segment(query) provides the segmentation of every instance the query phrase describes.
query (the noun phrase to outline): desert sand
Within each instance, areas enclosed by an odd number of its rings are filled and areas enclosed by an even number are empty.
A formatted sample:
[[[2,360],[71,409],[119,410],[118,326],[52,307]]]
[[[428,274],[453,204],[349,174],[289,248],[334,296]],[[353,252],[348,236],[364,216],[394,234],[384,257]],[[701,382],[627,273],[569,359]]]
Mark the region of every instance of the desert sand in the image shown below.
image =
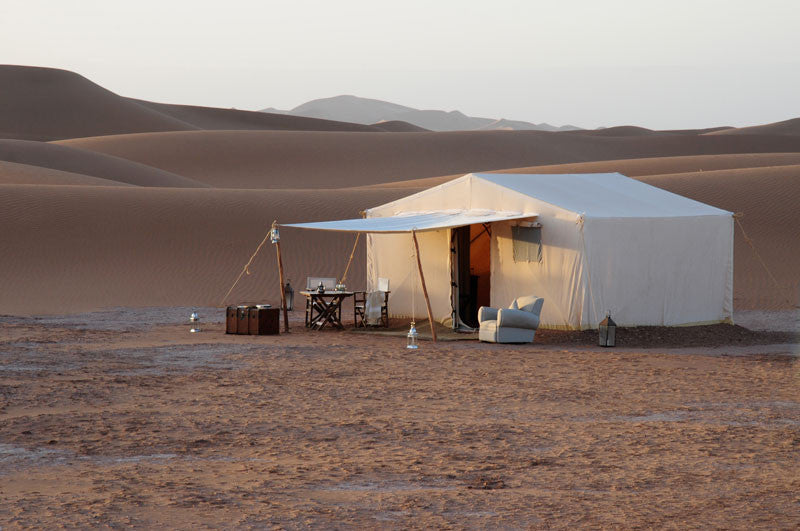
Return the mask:
[[[408,353],[404,339],[333,331],[307,332],[297,311],[290,334],[275,336],[225,336],[218,309],[200,309],[205,331],[192,335],[182,322],[190,308],[115,311],[41,319],[1,318],[0,416],[0,521],[14,527],[197,527],[476,528],[793,528],[800,519],[800,398],[797,386],[797,344],[605,350],[574,344],[488,345],[472,341],[423,343],[421,351]]]
[[[468,341],[425,345],[419,355],[407,355],[401,338],[305,332],[296,314],[290,336],[226,337],[219,322],[225,302],[279,302],[275,250],[265,246],[228,299],[222,298],[272,224],[344,218],[472,171],[551,173],[614,171],[742,215],[735,237],[733,306],[744,324],[796,332],[800,287],[800,135],[793,120],[754,128],[657,131],[628,126],[576,132],[510,131],[427,132],[405,123],[352,124],[285,115],[147,102],[119,96],[78,75],[51,69],[1,66],[0,121],[0,527],[148,526],[407,527],[793,527],[800,519],[797,341],[764,337],[738,345],[735,333],[719,344],[693,343],[669,350],[655,340],[615,351],[597,351],[588,336],[569,339],[543,336],[531,346],[499,347]],[[282,231],[283,266],[296,288],[309,276],[341,276],[356,236],[287,229]],[[207,331],[191,336],[181,323],[191,307],[202,307]],[[362,245],[349,272],[348,287],[364,288],[365,252]]]

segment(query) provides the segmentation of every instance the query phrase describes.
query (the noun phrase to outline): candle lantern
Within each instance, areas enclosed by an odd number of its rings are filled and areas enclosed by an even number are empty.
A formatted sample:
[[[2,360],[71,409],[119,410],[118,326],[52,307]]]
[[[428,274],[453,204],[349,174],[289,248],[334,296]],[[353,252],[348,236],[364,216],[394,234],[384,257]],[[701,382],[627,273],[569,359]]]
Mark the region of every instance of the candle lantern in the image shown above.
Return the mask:
[[[189,321],[190,321],[190,332],[192,333],[201,332],[199,321],[199,316],[196,311],[192,311]]]
[[[289,279],[285,285],[284,292],[286,307],[287,311],[293,311],[293,304],[294,290],[291,285]]]
[[[418,349],[418,335],[417,331],[415,327],[415,323],[413,320],[411,323],[410,329],[407,335],[407,349]]]
[[[610,316],[610,310],[606,313],[606,318],[599,323],[599,346],[606,347],[615,347],[616,324]]]

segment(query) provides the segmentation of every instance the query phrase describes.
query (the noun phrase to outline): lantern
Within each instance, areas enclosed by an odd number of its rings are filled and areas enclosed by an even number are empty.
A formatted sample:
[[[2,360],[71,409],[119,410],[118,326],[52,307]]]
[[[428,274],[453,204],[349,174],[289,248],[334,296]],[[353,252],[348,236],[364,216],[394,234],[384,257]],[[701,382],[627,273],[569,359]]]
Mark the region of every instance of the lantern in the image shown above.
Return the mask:
[[[321,294],[324,294],[325,292],[325,287],[323,282],[321,281],[320,281],[317,287],[317,292]]]
[[[291,285],[289,279],[285,286],[284,290],[285,302],[287,311],[293,311],[293,302],[294,290]]]
[[[610,310],[608,310],[605,319],[599,323],[599,346],[606,347],[615,347],[615,342],[616,324],[612,319],[610,315]]]
[[[407,335],[407,349],[418,349],[418,335],[417,331],[415,327],[415,323],[413,320],[411,323],[410,329]]]
[[[279,231],[277,227],[277,225],[273,225],[270,231],[270,242],[273,244],[277,244],[280,240],[280,236]]]
[[[199,316],[196,311],[192,311],[189,321],[190,321],[190,332],[193,333],[199,332],[201,331],[199,323]]]

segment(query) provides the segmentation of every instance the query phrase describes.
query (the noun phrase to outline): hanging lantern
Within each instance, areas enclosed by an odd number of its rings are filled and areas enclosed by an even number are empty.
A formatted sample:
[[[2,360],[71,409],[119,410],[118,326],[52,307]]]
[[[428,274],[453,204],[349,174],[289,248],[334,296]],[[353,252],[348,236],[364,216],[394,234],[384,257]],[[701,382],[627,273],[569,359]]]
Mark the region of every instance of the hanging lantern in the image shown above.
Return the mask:
[[[411,323],[410,329],[407,335],[407,349],[418,349],[418,335],[417,331],[415,327],[415,323],[413,320]]]
[[[289,279],[285,285],[284,292],[286,307],[287,311],[293,311],[293,302],[294,290],[291,285]]]
[[[273,244],[277,244],[280,240],[280,236],[279,231],[277,225],[273,225],[270,231],[270,242]]]
[[[189,321],[190,321],[190,332],[193,333],[199,332],[201,331],[199,323],[199,316],[196,311],[192,311]]]
[[[610,310],[606,313],[606,318],[599,323],[599,346],[606,347],[614,347],[615,345],[616,324],[612,319],[610,315]]]

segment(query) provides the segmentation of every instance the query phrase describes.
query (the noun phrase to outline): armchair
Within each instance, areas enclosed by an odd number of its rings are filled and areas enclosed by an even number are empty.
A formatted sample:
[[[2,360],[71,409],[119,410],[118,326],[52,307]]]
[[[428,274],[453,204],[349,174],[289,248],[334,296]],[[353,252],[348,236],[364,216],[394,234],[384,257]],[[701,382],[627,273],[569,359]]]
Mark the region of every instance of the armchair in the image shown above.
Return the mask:
[[[541,310],[543,305],[544,299],[534,296],[524,296],[514,300],[509,308],[499,309],[487,307],[480,307],[478,314],[478,319],[480,324],[479,335],[480,341],[503,343],[525,343],[532,342],[539,324]]]

